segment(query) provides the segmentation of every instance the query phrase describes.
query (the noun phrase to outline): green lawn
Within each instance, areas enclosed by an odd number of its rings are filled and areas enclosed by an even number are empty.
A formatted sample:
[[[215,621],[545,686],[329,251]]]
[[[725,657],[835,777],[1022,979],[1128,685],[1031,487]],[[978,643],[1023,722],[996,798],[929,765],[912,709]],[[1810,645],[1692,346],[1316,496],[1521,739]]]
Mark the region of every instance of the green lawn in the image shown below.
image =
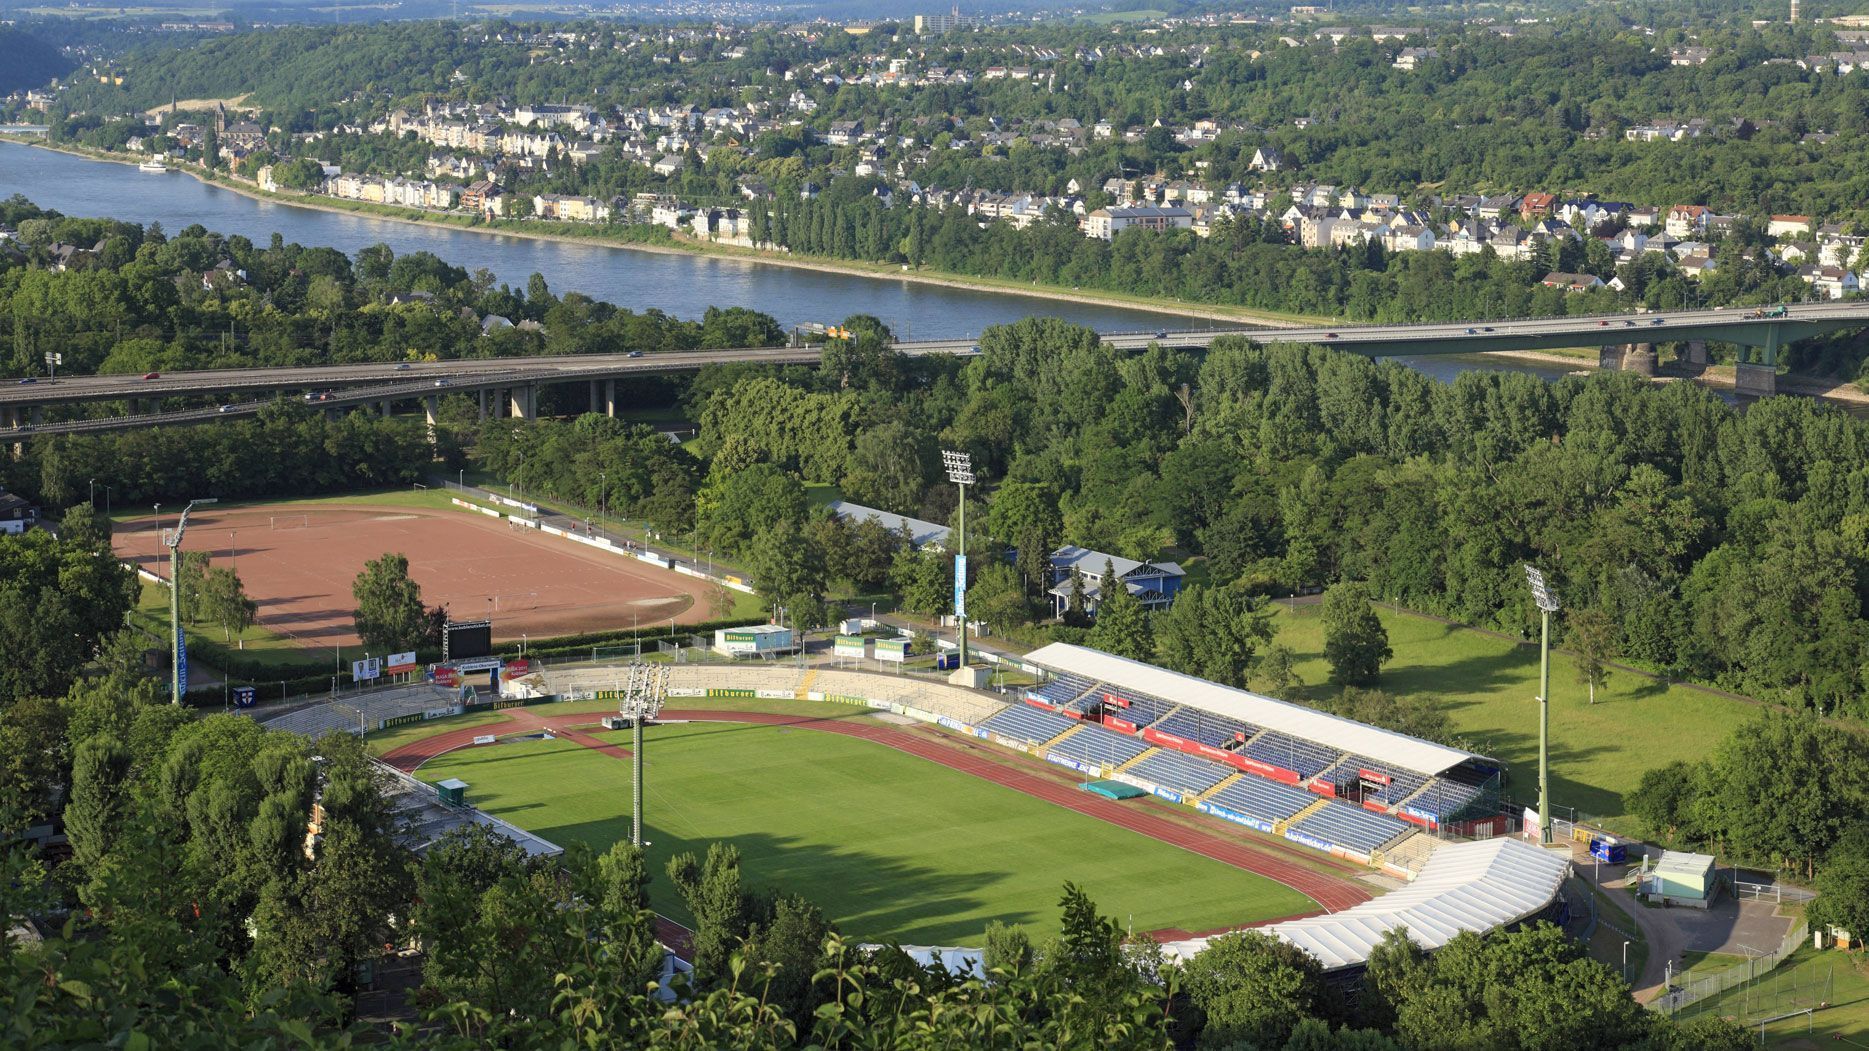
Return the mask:
[[[824,907],[846,934],[927,944],[978,945],[990,919],[1020,924],[1041,937],[1056,931],[1060,888],[1067,879],[1084,886],[1103,911],[1139,931],[1170,927],[1198,930],[1292,914],[1314,908],[1308,898],[1270,881],[873,743],[835,735],[777,727],[696,723],[655,729],[648,759],[648,826],[656,908],[684,921],[689,917],[661,873],[669,856],[723,840],[738,845],[750,881],[804,894]],[[469,784],[469,802],[561,844],[579,841],[601,849],[629,834],[630,765],[565,741],[536,741],[468,749],[439,758],[419,770],[425,781],[457,776]],[[628,745],[627,731],[599,736]]]
[[[1551,789],[1553,802],[1621,831],[1633,831],[1624,799],[1645,771],[1681,759],[1701,759],[1758,709],[1751,704],[1615,671],[1592,707],[1567,655],[1552,654]],[[1432,694],[1444,700],[1454,727],[1471,750],[1505,761],[1513,773],[1508,793],[1521,800],[1536,800],[1538,650],[1424,617],[1380,610],[1395,656],[1383,669],[1379,688],[1400,695]],[[1279,642],[1295,651],[1308,696],[1318,700],[1332,693],[1322,655],[1321,607],[1278,604],[1275,620]]]
[[[1832,950],[1816,950],[1806,945],[1785,962],[1747,987],[1737,987],[1683,1009],[1682,1018],[1710,1012],[1742,1022],[1757,1034],[1759,1021],[1822,1003],[1828,1003],[1807,1020],[1801,1015],[1765,1025],[1765,1047],[1802,1048],[1824,1045],[1863,1046],[1865,1034],[1869,1034],[1869,960]]]

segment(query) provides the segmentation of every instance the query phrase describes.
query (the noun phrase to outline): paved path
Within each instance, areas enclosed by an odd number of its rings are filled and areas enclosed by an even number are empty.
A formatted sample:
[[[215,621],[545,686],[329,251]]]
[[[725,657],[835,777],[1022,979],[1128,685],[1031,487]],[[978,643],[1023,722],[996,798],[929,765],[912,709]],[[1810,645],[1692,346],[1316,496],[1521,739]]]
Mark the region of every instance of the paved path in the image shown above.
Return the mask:
[[[1144,807],[1111,801],[1084,791],[1072,784],[984,756],[943,735],[908,730],[863,719],[835,719],[757,712],[702,710],[664,710],[662,719],[788,726],[860,738],[923,758],[1266,878],[1307,895],[1328,911],[1338,911],[1371,899],[1371,892],[1355,880],[1349,867],[1339,876],[1282,855],[1283,851],[1182,824]],[[443,752],[471,744],[475,736],[518,730],[545,729],[571,738],[588,747],[615,748],[568,727],[590,721],[590,714],[544,716],[525,708],[500,711],[506,724],[483,725],[450,731],[399,747],[384,756],[385,761],[408,772]]]

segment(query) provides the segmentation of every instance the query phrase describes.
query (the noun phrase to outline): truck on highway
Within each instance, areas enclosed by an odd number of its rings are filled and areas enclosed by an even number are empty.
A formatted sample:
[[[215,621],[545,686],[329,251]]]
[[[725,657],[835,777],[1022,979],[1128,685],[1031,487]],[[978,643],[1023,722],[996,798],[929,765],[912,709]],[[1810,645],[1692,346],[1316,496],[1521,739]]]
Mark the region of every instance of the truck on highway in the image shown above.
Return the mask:
[[[1753,319],[1782,318],[1788,316],[1788,308],[1784,303],[1771,307],[1760,307],[1751,312],[1748,317]]]

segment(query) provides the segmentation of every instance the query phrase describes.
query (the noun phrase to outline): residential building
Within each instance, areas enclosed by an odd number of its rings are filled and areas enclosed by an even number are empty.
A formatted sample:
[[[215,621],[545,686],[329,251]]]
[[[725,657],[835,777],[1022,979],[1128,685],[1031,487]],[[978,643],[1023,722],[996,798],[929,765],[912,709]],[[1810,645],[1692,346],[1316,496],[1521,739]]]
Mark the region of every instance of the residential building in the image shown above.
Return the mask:
[[[1146,607],[1152,610],[1168,607],[1182,587],[1185,572],[1178,564],[1171,562],[1142,562],[1067,544],[1053,552],[1050,560],[1051,594],[1054,599],[1054,612],[1061,616],[1070,602],[1073,571],[1083,577],[1086,613],[1094,615],[1107,586],[1115,584],[1104,580],[1105,565],[1109,565],[1120,583]]]
[[[1133,228],[1159,231],[1192,228],[1193,215],[1186,208],[1142,206],[1139,207],[1096,209],[1086,218],[1085,231],[1088,237],[1110,240],[1124,231]]]

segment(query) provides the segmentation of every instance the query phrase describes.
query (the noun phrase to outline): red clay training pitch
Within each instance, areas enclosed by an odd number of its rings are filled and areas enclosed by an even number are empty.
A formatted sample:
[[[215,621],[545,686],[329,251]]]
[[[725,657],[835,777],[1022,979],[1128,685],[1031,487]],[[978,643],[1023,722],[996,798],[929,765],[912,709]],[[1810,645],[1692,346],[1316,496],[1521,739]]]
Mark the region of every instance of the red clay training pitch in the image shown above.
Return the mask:
[[[258,605],[258,624],[310,648],[354,644],[352,583],[366,562],[390,551],[405,554],[427,605],[445,605],[455,620],[492,618],[496,638],[543,637],[707,620],[712,584],[501,521],[468,513],[367,505],[301,504],[191,513],[183,550],[209,553],[211,565],[233,567]],[[116,554],[166,579],[169,563],[152,517],[119,524],[114,540]],[[165,515],[162,527],[173,528],[176,516]]]

